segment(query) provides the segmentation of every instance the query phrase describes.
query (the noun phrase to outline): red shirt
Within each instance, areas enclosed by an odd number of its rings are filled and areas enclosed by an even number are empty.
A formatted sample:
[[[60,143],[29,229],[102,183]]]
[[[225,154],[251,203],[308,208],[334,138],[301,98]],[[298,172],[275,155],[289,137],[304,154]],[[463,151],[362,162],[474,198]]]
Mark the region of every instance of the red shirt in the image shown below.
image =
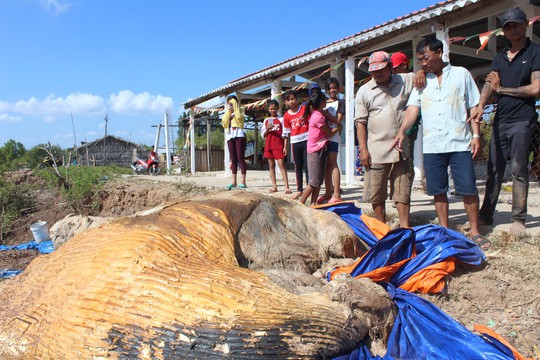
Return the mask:
[[[282,119],[278,118],[266,118],[263,123],[263,127],[262,129],[263,135],[268,127],[274,126],[273,130],[269,131],[265,139],[265,150],[270,150],[283,149],[284,143],[283,132],[284,134],[283,127],[284,129]]]
[[[308,136],[308,128],[309,124],[307,120],[303,120],[303,117],[306,105],[302,104],[296,113],[292,113],[290,110],[285,113],[284,118],[284,125],[286,133],[290,133],[291,137],[291,143],[296,143],[301,142],[307,140]]]

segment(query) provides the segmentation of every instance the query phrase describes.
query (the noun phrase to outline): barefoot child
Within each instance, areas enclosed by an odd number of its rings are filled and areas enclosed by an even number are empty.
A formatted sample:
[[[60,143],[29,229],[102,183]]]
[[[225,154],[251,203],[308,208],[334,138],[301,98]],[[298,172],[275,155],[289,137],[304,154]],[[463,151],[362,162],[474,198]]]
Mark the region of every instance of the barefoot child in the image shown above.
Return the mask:
[[[339,132],[342,128],[341,124],[332,129],[328,126],[324,115],[322,112],[326,104],[326,96],[321,92],[312,92],[304,113],[304,119],[309,125],[309,133],[307,143],[307,153],[309,180],[308,185],[301,196],[300,200],[303,204],[311,194],[311,205],[316,205],[321,185],[324,179],[326,162],[327,158],[329,137]]]
[[[287,136],[283,130],[283,119],[277,117],[279,107],[279,103],[275,100],[270,100],[268,103],[268,110],[270,117],[266,118],[263,123],[262,132],[265,143],[264,156],[268,159],[270,175],[273,187],[268,191],[272,193],[277,191],[276,173],[275,169],[277,161],[285,186],[285,194],[292,194],[289,186],[287,174],[284,162],[284,159],[287,153],[288,141]]]
[[[307,149],[308,127],[307,117],[304,120],[304,116],[305,105],[299,103],[296,92],[293,90],[287,90],[284,94],[285,103],[289,109],[284,115],[284,129],[287,134],[290,134],[290,141],[292,145],[293,157],[295,168],[297,191],[293,197],[294,200],[301,196],[304,190],[303,185],[303,171],[306,175],[306,183],[308,178],[307,159]]]
[[[336,132],[330,139],[328,146],[328,154],[325,175],[325,194],[318,199],[317,203],[327,202],[330,203],[337,203],[343,201],[340,195],[340,170],[337,162],[340,139],[340,134]],[[329,125],[332,129],[341,124],[344,117],[345,111],[344,101],[338,98],[339,90],[339,82],[335,77],[331,77],[326,81],[325,86],[326,93],[328,97],[326,107],[323,112]]]

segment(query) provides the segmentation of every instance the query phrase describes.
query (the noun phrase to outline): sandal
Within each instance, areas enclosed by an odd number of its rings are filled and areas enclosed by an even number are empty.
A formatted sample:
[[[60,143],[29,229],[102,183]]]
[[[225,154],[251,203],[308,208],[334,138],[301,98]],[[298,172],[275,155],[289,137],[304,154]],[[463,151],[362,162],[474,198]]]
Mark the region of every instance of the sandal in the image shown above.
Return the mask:
[[[471,239],[482,251],[486,251],[490,248],[491,244],[491,241],[480,234],[478,234],[473,236],[472,235]]]
[[[325,195],[320,196],[317,200],[317,204],[321,204],[330,200],[331,200],[331,196],[325,194]]]
[[[274,193],[278,191],[277,188],[271,188],[267,191],[270,193]]]
[[[225,187],[225,191],[226,190],[230,191],[232,189],[237,187],[238,186],[233,184],[229,184]]]
[[[242,189],[246,189],[248,187],[244,184],[240,184],[239,183],[238,188]]]
[[[333,197],[328,201],[328,204],[332,204],[339,203],[343,202],[343,199],[340,197],[337,198]]]

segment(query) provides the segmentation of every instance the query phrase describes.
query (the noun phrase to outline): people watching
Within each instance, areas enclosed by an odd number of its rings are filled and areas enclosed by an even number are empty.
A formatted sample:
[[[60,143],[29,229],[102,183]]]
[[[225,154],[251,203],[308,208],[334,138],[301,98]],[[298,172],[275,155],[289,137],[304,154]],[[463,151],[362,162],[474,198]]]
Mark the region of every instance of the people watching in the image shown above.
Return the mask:
[[[505,12],[500,18],[504,35],[511,43],[498,53],[492,63],[492,71],[487,75],[478,106],[469,119],[476,123],[481,122],[483,110],[493,94],[498,94],[497,109],[493,120],[487,171],[486,191],[480,213],[480,223],[489,225],[493,224],[493,218],[502,184],[507,162],[510,158],[512,166],[512,224],[509,230],[514,233],[522,233],[526,231],[527,202],[529,186],[529,176],[528,167],[531,136],[538,125],[536,121],[538,116],[535,107],[535,98],[540,96],[540,46],[526,37],[528,22],[526,14],[520,8],[514,8]]]
[[[434,202],[439,224],[444,227],[449,226],[447,192],[449,183],[447,168],[450,166],[454,182],[456,194],[463,196],[465,208],[470,225],[471,239],[483,250],[487,250],[492,243],[479,232],[478,221],[479,201],[473,159],[480,150],[480,128],[478,122],[467,123],[468,112],[478,105],[480,95],[472,76],[466,68],[454,66],[443,60],[443,42],[434,38],[424,38],[417,45],[417,60],[426,73],[426,87],[420,90],[414,88],[408,101],[407,108],[401,127],[390,148],[395,148],[404,153],[408,150],[406,132],[415,122],[420,111],[422,112],[423,126],[423,143],[424,165],[428,195],[434,196]]]

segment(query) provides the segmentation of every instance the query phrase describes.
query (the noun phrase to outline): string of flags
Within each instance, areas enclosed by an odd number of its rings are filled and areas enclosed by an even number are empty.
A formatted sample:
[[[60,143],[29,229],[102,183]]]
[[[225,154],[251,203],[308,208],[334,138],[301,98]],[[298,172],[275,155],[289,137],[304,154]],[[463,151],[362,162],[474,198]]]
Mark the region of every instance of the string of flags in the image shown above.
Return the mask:
[[[504,35],[502,28],[497,28],[499,29],[492,30],[478,34],[466,37],[453,37],[449,39],[449,43],[457,43],[461,42],[463,44],[472,39],[479,38],[480,46],[477,50],[477,55],[480,51],[484,50],[488,43],[490,38],[494,36]],[[529,26],[533,24],[540,19],[540,15],[529,19]]]
[[[464,44],[472,39],[478,38],[480,42],[480,46],[477,50],[477,55],[480,51],[484,50],[492,36],[505,35],[501,27],[497,29],[465,37],[453,37],[449,39],[449,43],[460,43]],[[337,70],[345,62],[340,62],[332,66],[316,76],[296,86],[292,90],[297,91],[305,88],[326,73],[332,70]],[[224,103],[210,108],[206,108],[195,106],[191,108],[194,114],[206,113],[210,115],[224,110]],[[246,110],[259,110],[263,109],[271,98],[266,98],[243,105]],[[362,63],[367,63],[369,56],[364,56],[359,59],[357,63],[359,67]],[[540,20],[540,15],[529,19],[529,26]],[[362,85],[372,78],[368,77],[354,82],[356,84]],[[276,97],[283,95],[283,91],[273,96]]]

